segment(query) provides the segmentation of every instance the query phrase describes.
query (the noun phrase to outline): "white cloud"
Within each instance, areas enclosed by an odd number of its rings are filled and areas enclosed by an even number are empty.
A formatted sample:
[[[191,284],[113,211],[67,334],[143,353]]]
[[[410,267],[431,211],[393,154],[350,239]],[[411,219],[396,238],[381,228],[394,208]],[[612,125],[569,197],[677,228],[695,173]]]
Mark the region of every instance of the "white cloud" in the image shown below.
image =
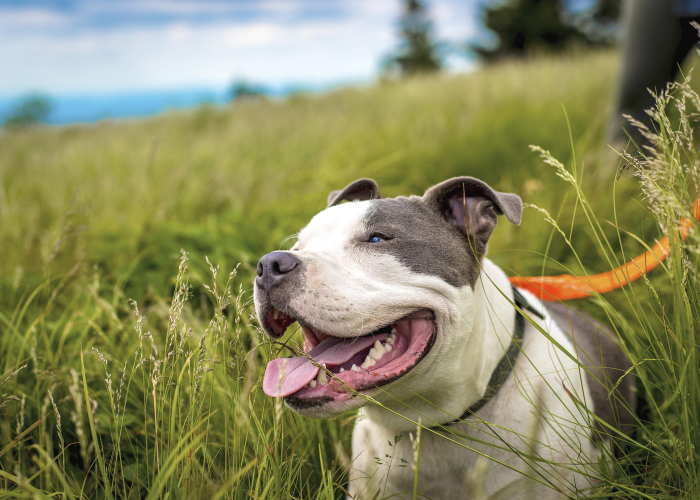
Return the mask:
[[[221,34],[212,32],[208,33],[210,39],[212,35],[215,40],[211,40],[215,43],[217,38],[221,37],[225,45],[231,48],[262,47],[278,45],[285,37],[290,35],[289,30],[283,26],[270,23],[255,23],[257,24],[236,25],[222,29]]]
[[[302,11],[310,2],[302,0],[263,0],[231,1],[179,0],[175,1],[169,0],[121,0],[119,1],[93,2],[85,2],[85,9],[89,12],[118,12],[141,13],[184,14],[194,14],[251,11],[273,13],[295,12]]]
[[[63,27],[68,26],[71,22],[71,16],[48,9],[40,8],[29,8],[25,9],[11,8],[0,8],[0,29],[2,32],[39,29],[48,28]]]
[[[401,7],[397,1],[345,0],[339,3],[345,10],[342,16],[286,18],[288,12],[298,12],[309,4],[297,1],[285,2],[269,1],[232,4],[237,8],[256,6],[274,13],[249,22],[222,15],[222,20],[211,23],[194,23],[179,19],[168,24],[120,26],[101,31],[89,28],[57,32],[42,27],[66,26],[66,16],[45,11],[24,11],[24,19],[16,12],[12,32],[2,29],[9,22],[0,11],[0,67],[11,68],[0,80],[0,95],[16,94],[38,89],[50,93],[73,93],[178,88],[200,86],[223,88],[239,77],[270,84],[299,83],[317,85],[335,82],[367,80],[376,74],[379,60],[396,45],[396,19]],[[475,29],[465,8],[453,0],[432,3],[438,36],[464,40]],[[217,9],[233,5],[225,2],[169,2],[161,0],[145,0],[132,3],[145,10],[190,9]],[[124,7],[124,2],[98,2],[97,6],[111,5]]]

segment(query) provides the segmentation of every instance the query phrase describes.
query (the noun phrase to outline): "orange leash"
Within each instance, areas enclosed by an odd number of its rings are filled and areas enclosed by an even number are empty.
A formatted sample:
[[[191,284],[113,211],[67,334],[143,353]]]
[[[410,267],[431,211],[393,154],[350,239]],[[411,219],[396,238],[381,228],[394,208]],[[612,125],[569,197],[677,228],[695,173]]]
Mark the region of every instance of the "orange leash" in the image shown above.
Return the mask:
[[[628,283],[636,280],[656,267],[665,259],[669,252],[669,240],[667,236],[653,246],[651,250],[640,255],[624,265],[613,270],[592,276],[580,277],[569,275],[530,277],[513,277],[509,278],[512,284],[518,288],[527,290],[545,301],[563,301],[588,297],[595,292],[602,294],[620,288]],[[681,239],[685,240],[692,223],[689,219],[682,219],[680,230]],[[700,197],[694,202],[693,213],[696,220],[700,220]]]

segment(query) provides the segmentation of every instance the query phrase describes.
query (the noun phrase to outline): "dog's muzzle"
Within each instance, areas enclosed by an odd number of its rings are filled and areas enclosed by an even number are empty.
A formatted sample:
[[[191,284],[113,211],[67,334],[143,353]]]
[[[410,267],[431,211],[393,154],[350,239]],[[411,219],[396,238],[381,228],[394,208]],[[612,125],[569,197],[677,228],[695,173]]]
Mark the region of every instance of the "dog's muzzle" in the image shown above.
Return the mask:
[[[385,325],[373,331],[348,332],[348,336],[336,337],[317,328],[291,307],[289,300],[290,290],[299,290],[299,282],[303,281],[304,263],[293,253],[276,251],[263,256],[258,263],[256,282],[256,302],[259,318],[264,331],[273,339],[280,339],[290,325],[298,321],[304,336],[304,352],[297,357],[272,359],[267,367],[263,383],[264,392],[271,397],[286,397],[288,402],[294,400],[298,406],[302,400],[304,405],[346,401],[354,396],[355,392],[388,384],[409,372],[430,350],[436,337],[437,325],[434,311],[427,309],[418,309],[407,314],[403,311]]]

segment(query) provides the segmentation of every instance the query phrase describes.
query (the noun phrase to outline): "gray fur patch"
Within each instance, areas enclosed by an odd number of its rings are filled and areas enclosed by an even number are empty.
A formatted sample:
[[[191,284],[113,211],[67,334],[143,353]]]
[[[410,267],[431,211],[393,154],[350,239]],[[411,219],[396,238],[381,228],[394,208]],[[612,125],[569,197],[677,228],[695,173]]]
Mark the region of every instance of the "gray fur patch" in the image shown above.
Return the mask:
[[[584,372],[590,389],[595,414],[603,421],[629,435],[633,432],[634,418],[626,406],[634,411],[636,407],[635,379],[631,373],[626,375],[617,388],[614,395],[608,399],[608,394],[631,365],[620,346],[613,339],[613,334],[594,319],[586,314],[559,303],[547,303],[546,307],[557,324],[569,337],[574,342],[579,361],[589,370],[592,376]],[[604,437],[612,432],[599,425],[598,429]]]
[[[355,243],[375,252],[387,253],[395,257],[406,267],[417,273],[436,276],[453,286],[460,287],[467,285],[473,287],[479,275],[479,265],[467,239],[448,222],[432,204],[417,196],[373,200],[364,221],[365,234],[360,235]],[[386,242],[368,243],[369,238],[376,234],[387,238]]]

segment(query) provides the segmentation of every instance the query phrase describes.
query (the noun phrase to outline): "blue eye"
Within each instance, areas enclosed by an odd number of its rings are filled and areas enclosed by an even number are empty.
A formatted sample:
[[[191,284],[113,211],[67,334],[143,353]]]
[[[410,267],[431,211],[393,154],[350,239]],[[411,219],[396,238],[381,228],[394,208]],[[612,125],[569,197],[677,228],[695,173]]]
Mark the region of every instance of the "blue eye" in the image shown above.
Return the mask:
[[[385,241],[382,237],[378,236],[372,236],[369,241],[371,243],[376,243],[380,242]]]

